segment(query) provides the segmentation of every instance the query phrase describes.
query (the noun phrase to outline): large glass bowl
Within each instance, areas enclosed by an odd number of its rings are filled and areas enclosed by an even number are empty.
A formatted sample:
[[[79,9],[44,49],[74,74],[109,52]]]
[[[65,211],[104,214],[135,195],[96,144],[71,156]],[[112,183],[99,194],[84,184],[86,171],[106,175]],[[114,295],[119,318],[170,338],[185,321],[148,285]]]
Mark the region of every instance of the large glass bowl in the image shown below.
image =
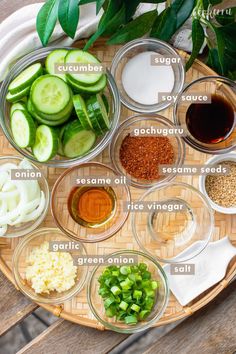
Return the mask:
[[[236,83],[230,79],[218,76],[209,76],[207,77],[203,77],[193,81],[186,86],[179,94],[175,103],[174,108],[174,121],[177,126],[183,128],[184,132],[183,137],[184,141],[188,144],[193,148],[202,152],[212,154],[221,154],[226,153],[236,148],[236,124],[235,126],[236,118]],[[204,143],[196,139],[189,131],[187,127],[186,120],[186,114],[191,103],[190,101],[182,99],[183,95],[187,96],[190,95],[197,95],[195,94],[204,95],[215,95],[223,97],[226,101],[233,108],[234,112],[234,123],[232,128],[229,133],[225,138],[225,139],[217,143]],[[212,126],[216,123],[214,118],[216,117],[212,116]]]
[[[139,203],[149,206],[143,211],[137,211],[132,214],[132,227],[133,233],[137,242],[143,251],[147,252],[160,262],[173,263],[184,262],[193,258],[202,252],[208,244],[211,238],[214,227],[214,213],[208,200],[204,195],[195,188],[185,183],[176,182],[166,183],[159,186],[154,186],[141,196]],[[155,204],[155,209],[150,207]],[[191,252],[183,252],[189,249]]]
[[[158,112],[165,109],[172,104],[171,101],[160,101],[155,104],[144,104],[137,102],[128,95],[125,90],[122,81],[122,74],[127,62],[138,54],[146,52],[154,52],[157,54],[167,58],[173,58],[177,61],[175,65],[171,65],[173,70],[174,80],[174,85],[171,92],[167,94],[173,95],[177,95],[182,89],[184,84],[185,78],[185,71],[183,62],[177,51],[173,47],[167,43],[163,41],[153,38],[141,38],[129,42],[119,49],[114,58],[112,62],[111,68],[111,72],[116,82],[118,89],[120,93],[122,103],[131,110],[142,113],[153,113]],[[145,80],[145,72],[140,72],[140,77],[142,74]]]
[[[18,147],[13,138],[10,126],[10,104],[5,100],[10,82],[21,72],[30,65],[36,62],[44,62],[45,58],[54,50],[63,47],[61,47],[49,47],[37,50],[25,56],[14,65],[5,79],[2,84],[0,95],[0,123],[6,137],[12,146],[21,154],[34,162],[40,163],[33,155],[30,149],[22,149]],[[74,165],[88,161],[95,157],[104,150],[104,149],[108,144],[118,124],[120,115],[120,104],[119,93],[115,82],[109,71],[107,69],[107,86],[104,92],[108,98],[110,109],[109,117],[111,124],[110,130],[105,135],[100,138],[98,138],[93,148],[89,152],[82,156],[71,159],[57,155],[55,158],[41,164],[53,167],[59,167],[64,168],[74,166]],[[75,49],[68,47],[64,47],[66,49]]]
[[[96,162],[89,162],[74,167],[65,171],[57,180],[52,190],[51,205],[51,209],[55,222],[60,229],[73,239],[88,243],[92,243],[106,240],[114,235],[119,231],[126,221],[129,215],[129,210],[125,207],[125,203],[129,204],[131,199],[129,189],[126,184],[108,185],[102,184],[102,188],[111,187],[115,196],[115,207],[113,210],[113,215],[107,222],[96,227],[90,227],[77,222],[72,217],[69,211],[68,202],[71,191],[78,186],[76,181],[78,178],[83,179],[93,178],[113,179],[120,176],[112,168],[104,164]],[[83,185],[83,187],[94,187],[91,183],[90,185]]]
[[[45,206],[42,212],[39,217],[32,221],[30,221],[13,226],[8,225],[6,234],[1,237],[11,238],[20,237],[28,234],[34,230],[42,223],[46,216],[48,211],[49,203],[50,199],[50,195],[48,183],[43,173],[36,165],[31,162],[32,169],[37,173],[39,172],[40,176],[37,180],[41,191],[44,193],[45,199]],[[19,165],[19,163],[25,159],[19,156],[2,156],[0,159],[0,175],[1,173],[1,167],[6,164],[10,164],[9,166]],[[0,206],[1,204],[1,195],[0,197]],[[19,187],[20,189],[20,184]]]
[[[99,286],[98,278],[107,266],[104,264],[100,264],[96,267],[94,269],[89,280],[87,290],[87,297],[90,308],[93,314],[105,327],[120,333],[128,333],[128,334],[140,332],[150,327],[160,319],[166,309],[169,299],[169,288],[166,275],[159,263],[155,261],[155,259],[146,254],[139,251],[125,250],[121,250],[106,257],[105,261],[110,258],[118,258],[120,257],[129,259],[130,258],[135,258],[135,263],[143,263],[147,264],[148,268],[152,275],[153,280],[159,281],[158,295],[157,295],[155,304],[149,316],[144,320],[139,322],[135,325],[128,325],[120,321],[115,320],[115,318],[109,318],[106,316],[102,297],[98,294]]]
[[[23,239],[16,247],[13,256],[13,270],[16,283],[20,290],[33,301],[48,304],[57,304],[62,303],[71,298],[81,291],[85,284],[87,278],[88,270],[87,266],[77,266],[77,275],[75,281],[75,285],[69,290],[59,293],[55,291],[48,294],[45,293],[41,294],[36,293],[27,281],[25,275],[27,265],[26,259],[34,248],[40,245],[44,242],[52,242],[67,243],[71,243],[70,239],[58,229],[54,228],[43,228],[35,231]],[[83,245],[77,242],[76,247],[73,251],[67,251],[73,256],[78,257],[87,255],[86,251]]]
[[[164,131],[169,129],[173,130],[175,127],[171,121],[164,117],[160,115],[156,114],[138,114],[130,117],[122,123],[116,131],[110,144],[110,158],[113,165],[117,172],[118,173],[126,176],[128,183],[135,187],[140,188],[149,188],[155,185],[165,182],[171,181],[177,175],[174,172],[167,175],[160,175],[160,178],[157,180],[151,180],[139,179],[134,177],[127,173],[127,172],[122,165],[120,159],[120,150],[122,143],[124,139],[128,134],[133,135],[135,129],[144,129],[153,127],[155,130],[159,129]],[[173,164],[176,168],[181,167],[184,161],[185,157],[185,145],[182,139],[177,135],[170,135],[166,137],[168,137],[171,144],[173,148],[174,154],[174,159]]]

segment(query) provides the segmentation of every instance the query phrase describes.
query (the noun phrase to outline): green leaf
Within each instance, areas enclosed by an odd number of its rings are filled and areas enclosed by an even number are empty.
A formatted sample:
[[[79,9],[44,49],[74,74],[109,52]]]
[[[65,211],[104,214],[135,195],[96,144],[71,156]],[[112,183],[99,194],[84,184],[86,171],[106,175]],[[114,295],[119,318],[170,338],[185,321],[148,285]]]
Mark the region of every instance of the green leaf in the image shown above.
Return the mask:
[[[130,22],[119,30],[109,39],[107,43],[110,44],[118,44],[122,43],[141,37],[148,32],[151,28],[157,16],[157,12],[156,10],[152,10],[141,15],[134,20]]]
[[[229,71],[227,75],[230,79],[235,81],[236,79],[236,70],[232,71]]]
[[[192,39],[193,47],[191,55],[187,63],[186,64],[186,71],[189,70],[200,51],[204,42],[205,37],[204,30],[199,20],[198,19],[194,19],[192,23]]]
[[[219,4],[223,2],[223,0],[209,0],[209,3],[214,6],[215,5]]]
[[[126,13],[125,4],[123,3],[121,8],[120,9],[112,19],[110,20],[108,25],[106,29],[103,33],[103,36],[108,36],[112,35],[117,31],[120,26],[126,22]]]
[[[156,4],[165,2],[167,0],[143,0],[140,2],[145,3],[155,3]]]
[[[235,51],[236,51],[236,39],[235,41],[236,35],[236,24],[235,22],[222,27],[217,28],[217,31],[221,34],[224,39],[225,45],[226,46],[228,50]]]
[[[127,22],[131,19],[135,12],[138,6],[141,2],[140,0],[135,0],[129,1],[131,0],[124,0],[124,2],[126,10],[126,22]]]
[[[207,60],[206,64],[209,66],[218,73],[221,74],[222,74],[221,67],[219,60],[218,50],[215,48],[210,48],[209,51]]]
[[[177,18],[176,23],[176,29],[180,28],[183,24],[189,17],[192,12],[194,7],[195,7],[196,0],[175,0],[171,6],[175,11],[176,13]]]
[[[84,48],[84,50],[88,50],[88,49],[105,31],[108,28],[110,20],[114,17],[119,10],[122,4],[122,0],[109,0],[107,8],[100,20],[97,31],[92,35],[86,44]]]
[[[79,3],[79,5],[84,5],[90,3],[96,2],[98,0],[80,0]]]
[[[79,8],[78,4],[79,0],[60,0],[59,5],[58,14],[58,18],[61,26],[64,31],[69,37],[74,38],[76,31],[79,19]]]
[[[100,11],[105,1],[106,0],[97,0],[96,3],[96,13],[97,15]]]
[[[224,26],[232,23],[235,22],[236,16],[236,7],[232,7],[232,8],[223,9],[223,13],[216,15],[215,17],[218,23]]]
[[[158,38],[165,41],[169,41],[173,34],[175,33],[176,29],[177,18],[176,13],[173,9],[172,7],[169,7],[163,11],[157,18],[154,23],[150,35],[152,37]]]
[[[217,46],[218,56],[222,74],[224,74],[225,71],[224,66],[224,60],[225,42],[224,37],[218,27],[214,26],[213,27],[216,36]]]
[[[56,24],[58,13],[58,8],[59,0],[48,0],[42,7],[39,12],[37,16],[36,23],[36,28],[41,41],[44,47],[45,46],[46,46],[52,34]]]

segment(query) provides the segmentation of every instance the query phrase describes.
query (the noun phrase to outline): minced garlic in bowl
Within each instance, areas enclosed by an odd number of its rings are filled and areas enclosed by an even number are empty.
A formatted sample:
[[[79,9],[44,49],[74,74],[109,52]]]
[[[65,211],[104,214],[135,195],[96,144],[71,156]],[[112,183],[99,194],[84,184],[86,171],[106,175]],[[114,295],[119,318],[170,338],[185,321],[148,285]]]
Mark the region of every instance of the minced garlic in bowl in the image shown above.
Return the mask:
[[[70,253],[66,252],[49,252],[49,242],[45,241],[40,246],[33,248],[29,256],[26,261],[28,265],[26,269],[26,279],[37,294],[48,294],[54,291],[61,293],[70,289],[75,285],[77,273],[77,267],[73,263],[73,259]]]

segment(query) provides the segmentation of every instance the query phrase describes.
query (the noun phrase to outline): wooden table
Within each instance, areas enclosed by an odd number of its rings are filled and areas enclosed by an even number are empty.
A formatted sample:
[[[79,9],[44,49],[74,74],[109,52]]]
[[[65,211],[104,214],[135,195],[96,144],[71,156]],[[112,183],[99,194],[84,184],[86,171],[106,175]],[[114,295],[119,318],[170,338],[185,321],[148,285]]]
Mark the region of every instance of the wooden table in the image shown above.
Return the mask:
[[[216,300],[180,324],[157,340],[153,339],[151,346],[147,345],[145,349],[141,351],[149,354],[156,353],[179,353],[183,354],[188,353],[194,354],[203,353],[212,354],[210,353],[225,354],[236,353],[236,327],[235,323],[236,315],[236,282],[233,282]],[[100,354],[109,352],[122,343],[123,347],[119,351],[124,352],[124,344],[131,339],[126,335],[108,331],[101,332],[97,330],[73,324],[59,318],[57,321],[18,352],[26,354],[75,354],[79,353],[83,354],[96,353]],[[30,315],[37,307],[17,291],[11,283],[0,273],[0,337],[19,323],[26,317]],[[0,22],[14,11],[24,5],[36,2],[41,2],[38,0],[1,0],[0,5]]]

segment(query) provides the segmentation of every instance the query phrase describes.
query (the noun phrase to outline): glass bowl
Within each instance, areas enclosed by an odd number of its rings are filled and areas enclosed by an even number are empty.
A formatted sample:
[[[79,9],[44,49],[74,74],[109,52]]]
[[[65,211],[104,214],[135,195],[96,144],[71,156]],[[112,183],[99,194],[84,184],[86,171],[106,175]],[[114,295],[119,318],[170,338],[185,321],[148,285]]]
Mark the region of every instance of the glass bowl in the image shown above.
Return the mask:
[[[35,172],[41,174],[37,179],[39,185],[42,192],[44,192],[45,200],[45,205],[43,210],[39,217],[32,221],[30,221],[16,225],[8,226],[6,234],[1,237],[11,238],[20,237],[25,235],[31,232],[37,228],[41,224],[45,218],[47,214],[49,204],[50,196],[49,188],[48,183],[42,171],[34,164],[31,161],[30,163],[32,167]],[[14,169],[25,159],[19,156],[0,156],[0,174],[3,165],[8,164],[10,169]],[[34,189],[34,181],[26,181],[32,185],[27,186]],[[21,188],[20,184],[18,188]],[[1,196],[0,201],[1,203]]]
[[[16,283],[20,290],[33,301],[41,303],[50,304],[57,304],[62,303],[71,298],[81,291],[86,281],[88,272],[88,268],[85,266],[77,266],[77,276],[75,281],[75,285],[70,289],[66,291],[60,293],[55,291],[48,294],[45,293],[41,294],[35,292],[35,291],[26,280],[25,272],[26,272],[27,263],[26,259],[34,248],[40,245],[44,242],[57,242],[61,243],[65,242],[71,245],[71,239],[59,230],[55,228],[43,228],[35,231],[27,236],[19,243],[15,249],[13,256],[13,271]],[[86,251],[84,247],[81,243],[77,243],[75,249],[69,253],[75,257],[80,256],[86,256]]]
[[[160,319],[166,309],[169,299],[169,288],[167,278],[164,271],[160,265],[155,259],[148,255],[139,251],[127,250],[121,250],[106,257],[106,259],[117,257],[131,258],[135,259],[135,263],[146,263],[150,272],[151,272],[153,280],[159,281],[159,290],[154,307],[150,315],[144,320],[139,322],[135,325],[128,325],[120,321],[117,321],[113,318],[108,318],[105,313],[102,297],[98,294],[99,286],[98,278],[107,266],[104,264],[100,264],[94,268],[88,283],[87,292],[87,297],[90,308],[93,314],[97,319],[100,322],[107,328],[117,332],[130,334],[140,332],[150,327]]]
[[[112,62],[111,68],[111,72],[114,78],[121,96],[121,100],[124,105],[131,110],[142,113],[154,113],[163,110],[172,104],[170,101],[161,101],[155,104],[142,104],[137,102],[128,95],[125,90],[123,85],[122,80],[123,71],[128,61],[134,57],[138,54],[145,52],[154,52],[168,58],[173,58],[177,60],[177,64],[171,65],[173,70],[174,81],[174,85],[171,92],[168,94],[173,95],[177,95],[182,89],[184,84],[185,78],[185,71],[183,62],[181,58],[177,52],[173,47],[166,43],[160,40],[151,38],[144,38],[140,39],[137,39],[129,42],[122,47],[120,49],[116,54]]]
[[[118,173],[126,176],[127,183],[128,183],[135,187],[140,188],[149,188],[153,186],[164,182],[171,181],[176,175],[175,173],[171,173],[167,175],[163,175],[157,180],[149,180],[139,179],[134,177],[127,173],[127,172],[122,165],[120,159],[120,149],[124,138],[129,134],[133,135],[136,129],[144,129],[153,127],[155,129],[162,129],[164,133],[164,131],[168,129],[174,129],[175,127],[171,121],[164,117],[160,115],[154,114],[139,114],[130,117],[122,123],[116,131],[110,145],[109,149],[111,162]],[[181,167],[184,161],[185,157],[185,146],[183,140],[177,135],[169,135],[168,137],[171,144],[173,148],[174,154],[174,160],[173,165],[177,167]]]
[[[169,263],[185,262],[193,258],[203,251],[209,242],[214,228],[214,214],[208,199],[199,191],[190,185],[178,182],[173,182],[150,188],[139,200],[140,203],[149,205],[149,210],[146,208],[143,212],[138,211],[133,213],[132,218],[132,229],[136,240],[140,247],[159,261]],[[192,245],[194,249],[190,254],[185,252]]]
[[[222,96],[232,107],[236,112],[236,83],[229,79],[223,77],[217,76],[209,76],[207,77],[203,77],[193,81],[186,86],[179,94],[175,103],[174,108],[174,121],[177,126],[183,128],[184,130],[183,138],[185,142],[195,149],[202,152],[212,154],[221,154],[226,153],[234,149],[236,145],[236,141],[235,112],[234,115],[234,123],[232,128],[229,134],[225,138],[225,139],[217,143],[205,143],[198,140],[194,137],[192,135],[189,131],[186,124],[186,114],[191,102],[186,100],[182,100],[183,95],[192,95],[197,93],[202,95],[211,94]],[[216,124],[215,123],[214,117],[212,117],[212,125]]]
[[[205,184],[207,175],[201,175],[199,178],[199,189],[205,196],[209,202],[212,208],[216,211],[223,214],[236,214],[236,206],[229,207],[225,207],[215,203],[209,196],[206,189],[206,185]],[[224,162],[228,162],[228,161],[236,163],[236,153],[233,152],[222,155],[214,156],[207,160],[206,165],[216,165],[220,164]],[[236,183],[236,179],[235,177],[235,181]]]
[[[64,168],[73,166],[79,163],[82,163],[92,159],[102,152],[109,142],[118,124],[120,116],[120,102],[119,93],[117,89],[115,81],[109,71],[107,69],[107,86],[104,92],[108,99],[110,106],[110,111],[109,116],[111,123],[110,130],[105,135],[98,139],[94,147],[89,152],[82,156],[71,159],[57,155],[55,158],[43,163],[38,161],[37,160],[29,149],[22,149],[17,146],[13,139],[10,124],[10,104],[6,100],[7,91],[10,83],[20,72],[30,65],[36,62],[43,62],[47,56],[52,50],[63,48],[58,46],[59,47],[50,47],[44,48],[34,51],[20,59],[12,68],[2,84],[0,95],[0,123],[6,137],[10,143],[18,152],[32,161],[37,163],[41,163],[48,166]],[[66,49],[76,49],[69,47],[62,47]]]
[[[87,178],[96,178],[113,179],[119,176],[112,168],[101,163],[95,162],[91,162],[82,164],[67,170],[58,178],[52,190],[51,205],[51,209],[55,222],[60,229],[73,239],[83,242],[93,243],[105,240],[116,234],[124,224],[128,217],[129,213],[128,209],[124,205],[125,202],[130,203],[130,190],[126,184],[110,185],[114,204],[111,216],[105,223],[97,225],[99,227],[92,227],[89,225],[76,222],[69,211],[68,206],[69,197],[74,188],[78,187],[77,181],[78,177],[82,180]],[[80,184],[81,188],[94,187],[94,184]],[[103,183],[101,187],[106,188],[109,186]],[[90,207],[92,208],[96,206],[95,205]]]

